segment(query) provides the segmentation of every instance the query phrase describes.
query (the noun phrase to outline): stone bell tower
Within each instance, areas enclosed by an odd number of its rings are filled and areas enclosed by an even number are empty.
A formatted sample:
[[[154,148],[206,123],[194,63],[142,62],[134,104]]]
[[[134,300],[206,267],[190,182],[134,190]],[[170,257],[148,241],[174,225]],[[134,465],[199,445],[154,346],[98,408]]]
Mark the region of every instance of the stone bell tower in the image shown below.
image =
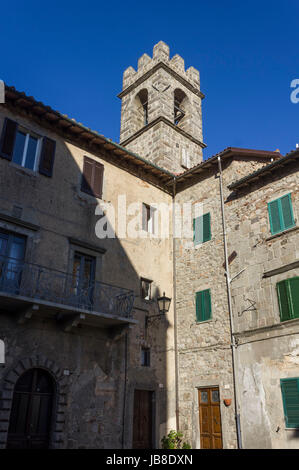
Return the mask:
[[[169,46],[161,41],[153,47],[153,58],[144,53],[139,59],[137,72],[132,66],[126,69],[123,76],[123,90],[118,96],[122,99],[120,144],[160,167],[176,173],[180,173],[202,161],[202,149],[206,146],[203,142],[201,102],[204,97],[200,90],[200,84],[199,71],[192,67],[185,70],[184,60],[178,54],[169,59]]]

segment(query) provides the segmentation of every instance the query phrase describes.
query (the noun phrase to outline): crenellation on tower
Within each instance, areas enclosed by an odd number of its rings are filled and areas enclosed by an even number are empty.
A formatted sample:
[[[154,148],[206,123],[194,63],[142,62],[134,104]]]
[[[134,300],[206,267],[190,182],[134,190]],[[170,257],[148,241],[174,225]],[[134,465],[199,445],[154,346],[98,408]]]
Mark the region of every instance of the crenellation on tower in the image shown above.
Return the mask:
[[[148,54],[143,54],[138,60],[138,67],[136,71],[132,66],[125,70],[123,81],[123,90],[119,96],[122,100],[121,122],[120,143],[124,146],[146,158],[156,164],[174,172],[179,172],[202,161],[202,150],[205,146],[202,140],[202,125],[201,102],[204,96],[200,90],[200,84],[199,71],[192,66],[185,70],[185,61],[178,53],[170,58],[168,45],[162,41],[154,46],[152,59]]]
[[[179,73],[184,73],[185,71],[185,64],[184,59],[179,55],[177,54],[173,56],[169,63],[169,65],[175,69]]]
[[[148,54],[144,53],[138,60],[138,72],[140,72],[144,73],[146,68],[150,63],[151,65],[152,60],[150,56]]]
[[[127,88],[130,84],[134,82],[136,74],[136,73],[135,69],[131,66],[130,66],[124,71],[123,76],[123,89]]]

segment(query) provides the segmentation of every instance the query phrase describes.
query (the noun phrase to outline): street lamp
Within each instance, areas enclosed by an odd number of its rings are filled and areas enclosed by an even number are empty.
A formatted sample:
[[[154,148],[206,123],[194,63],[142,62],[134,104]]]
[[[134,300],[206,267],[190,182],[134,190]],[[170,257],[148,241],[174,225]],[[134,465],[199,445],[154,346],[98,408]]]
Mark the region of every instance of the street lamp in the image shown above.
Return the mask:
[[[162,297],[157,298],[157,302],[159,311],[159,314],[146,317],[146,326],[147,328],[150,319],[165,316],[165,314],[169,311],[171,300],[171,298],[166,297],[164,292]]]
[[[164,292],[162,297],[159,297],[157,300],[159,311],[160,315],[166,314],[169,310],[171,301],[171,298],[166,297]]]

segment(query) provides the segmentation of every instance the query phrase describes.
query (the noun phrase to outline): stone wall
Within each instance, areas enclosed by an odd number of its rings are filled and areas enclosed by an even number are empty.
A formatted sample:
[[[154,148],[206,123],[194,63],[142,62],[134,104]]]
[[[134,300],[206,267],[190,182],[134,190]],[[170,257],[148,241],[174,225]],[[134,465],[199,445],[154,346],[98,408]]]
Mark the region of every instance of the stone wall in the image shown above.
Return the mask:
[[[63,378],[67,381],[67,391],[65,395],[65,419],[57,427],[62,433],[60,437],[52,442],[53,446],[67,447],[118,448],[122,446],[123,429],[125,429],[125,447],[132,447],[132,425],[133,413],[126,414],[123,428],[124,407],[133,410],[134,387],[141,385],[156,392],[156,423],[155,442],[157,446],[168,425],[173,427],[172,422],[175,418],[174,397],[175,390],[174,381],[173,304],[168,315],[168,322],[150,325],[145,330],[145,316],[157,314],[156,297],[164,291],[173,298],[172,248],[171,238],[163,240],[146,238],[139,240],[127,236],[118,238],[118,217],[116,209],[116,239],[99,239],[95,234],[95,226],[100,217],[95,215],[96,207],[102,202],[111,202],[117,210],[119,194],[125,197],[127,207],[133,203],[169,203],[172,199],[167,194],[130,173],[120,169],[99,155],[93,155],[86,149],[81,148],[43,128],[36,123],[1,106],[0,127],[1,132],[5,116],[9,117],[41,136],[47,135],[56,141],[56,151],[53,176],[49,178],[22,168],[4,159],[0,159],[0,213],[11,217],[16,207],[21,210],[20,223],[16,224],[4,218],[0,219],[0,228],[26,235],[28,240],[25,257],[25,261],[65,272],[72,272],[73,252],[77,250],[96,257],[96,280],[134,290],[135,296],[133,316],[139,323],[128,332],[127,361],[125,365],[125,334],[112,338],[109,331],[87,326],[83,323],[68,333],[61,330],[55,319],[41,319],[36,315],[25,325],[17,324],[15,312],[6,313],[3,307],[0,316],[0,336],[6,343],[6,365],[0,369],[0,390],[5,398],[6,377],[22,359],[39,355],[58,365],[62,376],[64,370],[70,370],[70,375]],[[84,156],[97,160],[104,165],[103,199],[101,200],[80,191]],[[140,276],[152,280],[153,300],[145,301],[140,298]],[[12,395],[3,404],[0,419],[2,435],[2,446],[6,445],[4,429],[8,423]],[[141,348],[145,345],[151,348],[151,368],[140,367]],[[73,239],[92,245],[90,249],[78,247]],[[125,366],[127,370],[126,397],[124,397],[125,383]],[[26,223],[35,225],[36,231],[26,227]],[[106,250],[105,254],[98,253],[102,249]],[[132,212],[127,222],[134,217]]]
[[[243,443],[245,448],[298,448],[298,431],[286,429],[280,385],[280,379],[294,377],[298,377],[298,365],[299,323],[298,319],[281,323],[276,286],[278,282],[299,275],[299,268],[291,265],[298,260],[299,247],[298,228],[299,200],[298,191],[298,164],[292,164],[278,170],[244,189],[240,189],[232,200],[226,204],[228,214],[229,252],[236,250],[237,256],[231,265],[231,276],[243,271],[232,283],[232,294],[234,323],[237,334],[238,382],[242,424]],[[292,202],[296,227],[284,233],[271,235],[267,203],[291,192]]]
[[[228,302],[224,263],[224,250],[218,166],[217,162],[212,169],[202,173],[202,177],[195,184],[176,195],[176,202],[182,204],[191,201],[194,207],[197,202],[203,205],[202,213],[211,213],[211,240],[195,248],[192,240],[177,239],[175,255],[176,273],[176,295],[178,352],[179,356],[179,393],[180,427],[196,449],[200,447],[199,413],[198,406],[198,388],[218,386],[220,391],[223,442],[224,448],[236,448],[237,444],[234,404],[234,392],[232,372],[232,359]],[[230,193],[226,185],[252,172],[265,165],[265,160],[257,158],[236,158],[232,160],[222,160],[223,172],[223,186],[226,200]],[[206,289],[211,289],[212,311],[212,319],[206,322],[196,323],[195,293]],[[226,219],[231,222],[235,215],[231,213],[232,206],[226,203],[225,208]],[[237,239],[234,244],[229,245],[229,254],[234,250],[239,250],[241,240]],[[231,399],[232,403],[229,408],[224,405],[223,399]],[[228,229],[232,231],[232,223]],[[238,222],[234,220],[234,226]],[[228,237],[230,241],[230,231]]]

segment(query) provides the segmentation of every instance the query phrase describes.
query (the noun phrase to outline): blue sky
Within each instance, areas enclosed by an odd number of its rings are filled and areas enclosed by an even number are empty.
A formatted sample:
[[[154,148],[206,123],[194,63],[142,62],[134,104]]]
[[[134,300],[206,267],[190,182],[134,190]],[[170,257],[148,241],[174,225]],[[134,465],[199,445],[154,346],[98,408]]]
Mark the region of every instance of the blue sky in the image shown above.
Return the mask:
[[[130,65],[137,67],[137,58],[145,52],[151,55],[154,44],[161,40],[169,44],[171,56],[177,53],[184,57],[186,67],[192,65],[200,70],[202,91],[207,96],[203,102],[203,126],[206,158],[229,146],[235,146],[273,150],[279,149],[283,153],[290,151],[299,141],[299,105],[290,101],[290,82],[299,77],[299,4],[297,0],[209,1],[205,0],[181,1],[174,0],[143,2],[97,1],[53,0],[49,2],[15,0],[13,7],[7,2],[1,4],[1,43],[0,78],[11,85],[96,130],[115,141],[119,142],[120,101],[116,96],[121,90],[123,70]]]

